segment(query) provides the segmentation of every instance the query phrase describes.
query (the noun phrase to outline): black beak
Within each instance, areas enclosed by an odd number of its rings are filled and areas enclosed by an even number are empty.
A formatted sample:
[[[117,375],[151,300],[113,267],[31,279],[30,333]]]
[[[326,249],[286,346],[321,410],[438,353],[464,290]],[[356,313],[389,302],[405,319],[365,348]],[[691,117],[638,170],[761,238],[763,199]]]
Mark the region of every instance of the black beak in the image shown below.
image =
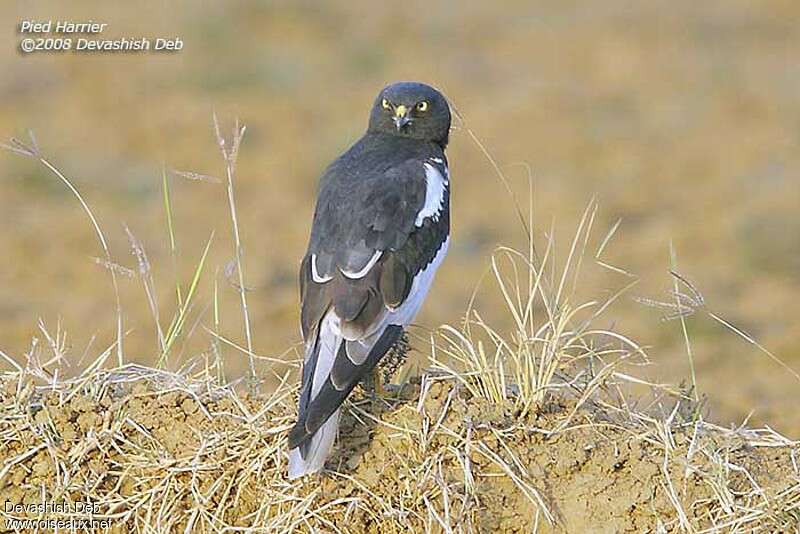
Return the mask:
[[[395,113],[393,119],[398,132],[406,125],[411,122],[411,118],[409,116],[409,111],[407,107],[403,105],[395,107]]]
[[[410,122],[412,122],[410,118],[406,116],[401,116],[403,117],[394,117],[393,119],[397,129],[399,131],[406,125]]]

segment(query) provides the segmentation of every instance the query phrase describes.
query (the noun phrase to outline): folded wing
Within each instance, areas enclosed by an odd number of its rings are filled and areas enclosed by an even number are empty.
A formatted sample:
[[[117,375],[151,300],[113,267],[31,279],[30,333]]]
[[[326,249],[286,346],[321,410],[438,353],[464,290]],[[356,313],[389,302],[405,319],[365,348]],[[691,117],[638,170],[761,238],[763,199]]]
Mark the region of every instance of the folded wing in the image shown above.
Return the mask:
[[[382,175],[341,182],[320,192],[309,249],[300,268],[301,322],[306,348],[298,422],[289,434],[289,449],[297,449],[304,460],[315,451],[314,435],[334,416],[349,393],[391,347],[418,310],[429,288],[435,271],[447,250],[449,227],[449,185],[446,163],[437,157],[426,161],[410,160],[389,169]]]

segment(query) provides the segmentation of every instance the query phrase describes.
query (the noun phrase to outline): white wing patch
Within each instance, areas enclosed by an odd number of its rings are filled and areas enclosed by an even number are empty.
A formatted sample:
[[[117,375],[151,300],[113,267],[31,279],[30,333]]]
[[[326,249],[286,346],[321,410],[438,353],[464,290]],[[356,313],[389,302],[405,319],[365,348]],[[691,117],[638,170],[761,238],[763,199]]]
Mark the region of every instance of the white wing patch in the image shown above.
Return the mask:
[[[412,286],[406,299],[398,308],[390,311],[388,320],[388,324],[397,324],[405,327],[413,321],[422,304],[426,297],[431,286],[436,272],[447,254],[450,239],[448,237],[441,246],[431,263],[417,274],[413,279]]]
[[[312,254],[311,261],[312,280],[316,283],[320,284],[325,283],[329,281],[333,278],[331,274],[325,277],[319,275],[316,265],[316,254]]]
[[[371,270],[382,255],[383,251],[378,249],[373,255],[364,268],[356,272],[340,269],[340,272],[346,277],[350,279],[359,279],[363,277]]]
[[[437,221],[443,207],[446,189],[449,184],[449,169],[445,168],[445,173],[447,177],[443,176],[436,167],[427,162],[424,164],[426,179],[426,189],[424,205],[417,215],[415,222],[416,227],[421,227],[425,219],[430,217]]]

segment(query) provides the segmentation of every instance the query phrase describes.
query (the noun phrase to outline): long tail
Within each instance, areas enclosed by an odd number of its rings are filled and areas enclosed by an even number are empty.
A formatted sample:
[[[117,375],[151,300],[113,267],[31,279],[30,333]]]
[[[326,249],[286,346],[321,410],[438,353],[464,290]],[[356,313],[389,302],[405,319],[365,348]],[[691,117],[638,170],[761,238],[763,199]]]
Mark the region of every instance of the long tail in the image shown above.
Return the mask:
[[[306,350],[311,352],[306,355],[303,373],[303,388],[301,394],[298,425],[303,425],[307,416],[308,406],[312,400],[316,397],[331,371],[340,346],[343,340],[337,331],[333,328],[330,320],[327,318],[321,322],[316,342],[309,345]],[[331,450],[338,430],[339,416],[339,409],[334,414],[318,429],[314,435],[290,451],[289,462],[289,478],[293,479],[322,470]]]
[[[324,466],[333,446],[338,429],[340,410],[337,410],[316,433],[302,446],[291,450],[289,454],[289,464],[288,473],[289,479],[295,479],[305,475],[320,471]]]
[[[360,380],[373,368],[399,337],[402,332],[402,326],[391,324],[361,341],[345,341],[338,327],[333,324],[333,315],[323,320],[315,343],[309,344],[303,371],[303,386],[300,397],[298,421],[287,437],[290,445],[289,476],[292,479],[321,470],[332,448],[338,429],[341,404]],[[359,363],[350,360],[354,356]]]

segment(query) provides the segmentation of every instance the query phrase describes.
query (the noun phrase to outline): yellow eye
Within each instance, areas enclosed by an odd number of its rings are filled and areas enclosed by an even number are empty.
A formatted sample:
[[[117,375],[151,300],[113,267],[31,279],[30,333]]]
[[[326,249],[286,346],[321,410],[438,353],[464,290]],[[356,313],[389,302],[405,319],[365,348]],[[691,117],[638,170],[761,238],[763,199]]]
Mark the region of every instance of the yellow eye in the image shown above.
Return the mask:
[[[390,104],[388,100],[385,98],[383,98],[381,102],[381,104],[384,109],[388,109],[390,108]]]
[[[418,111],[425,112],[428,108],[429,106],[427,101],[421,101],[417,103],[416,107]]]

